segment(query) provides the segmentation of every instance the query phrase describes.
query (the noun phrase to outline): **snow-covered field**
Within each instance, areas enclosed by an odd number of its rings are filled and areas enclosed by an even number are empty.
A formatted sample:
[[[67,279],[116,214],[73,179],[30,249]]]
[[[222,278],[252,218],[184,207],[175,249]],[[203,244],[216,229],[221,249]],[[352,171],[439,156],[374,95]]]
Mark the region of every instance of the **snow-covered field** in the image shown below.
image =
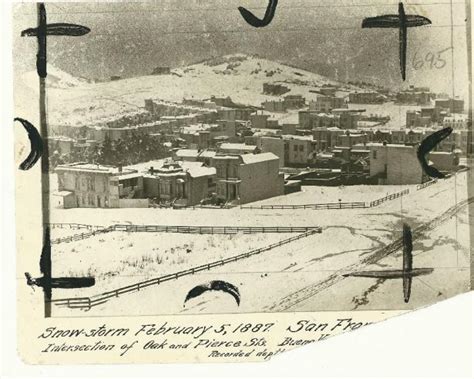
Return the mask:
[[[447,221],[414,242],[414,266],[436,268],[432,274],[414,280],[411,301],[407,305],[403,301],[401,281],[393,280],[382,282],[374,279],[354,278],[338,278],[332,285],[320,287],[336,272],[340,273],[400,236],[404,221],[414,228],[431,220],[467,198],[467,173],[463,172],[420,191],[410,185],[410,194],[374,208],[342,210],[290,210],[200,209],[186,211],[167,209],[103,209],[99,216],[96,209],[53,210],[52,221],[86,223],[94,218],[94,224],[109,225],[115,223],[188,225],[302,226],[315,224],[324,228],[322,232],[240,261],[151,287],[137,293],[127,294],[91,309],[86,315],[163,314],[185,312],[189,313],[332,310],[397,308],[410,309],[426,305],[467,290],[469,283],[469,228],[467,206]],[[174,272],[240,253],[281,240],[289,236],[280,234],[219,236],[114,232],[69,244],[53,245],[53,258],[62,257],[59,265],[52,264],[56,273],[67,273],[72,266],[77,274],[91,273],[97,277],[97,285],[87,290],[55,292],[54,297],[87,296],[134,283],[151,277]],[[321,196],[326,201],[340,197],[342,191],[353,196],[376,198],[402,189],[398,188],[340,187],[307,187],[305,192],[296,195],[295,202],[308,202],[307,196]],[[238,286],[241,294],[241,303],[238,307],[232,297],[219,292],[209,292],[183,305],[186,293],[196,285],[215,279],[226,280]],[[401,256],[399,251],[368,268],[401,268]],[[81,315],[82,311],[55,307],[55,315]]]
[[[66,276],[93,276],[96,280],[96,286],[75,291],[79,296],[90,296],[134,283],[161,276],[232,256],[264,246],[292,236],[287,234],[272,234],[198,235],[167,233],[141,233],[111,232],[72,243],[62,243],[54,246],[53,253],[54,267],[54,275],[59,277]],[[70,297],[73,293],[69,289],[55,291],[57,297]]]
[[[416,190],[416,185],[392,185],[388,186],[368,185],[360,185],[356,186],[344,186],[336,187],[314,186],[303,186],[301,191],[286,195],[275,197],[252,203],[251,205],[294,205],[322,203],[355,202],[369,202],[407,189]]]

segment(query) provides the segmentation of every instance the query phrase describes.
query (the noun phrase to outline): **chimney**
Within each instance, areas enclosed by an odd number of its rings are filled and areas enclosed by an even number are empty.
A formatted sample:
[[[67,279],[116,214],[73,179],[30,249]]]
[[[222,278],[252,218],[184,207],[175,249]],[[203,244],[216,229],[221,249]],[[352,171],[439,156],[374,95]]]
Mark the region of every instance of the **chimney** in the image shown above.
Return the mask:
[[[122,173],[122,168],[123,168],[122,164],[119,164],[118,167],[118,172],[121,173]]]

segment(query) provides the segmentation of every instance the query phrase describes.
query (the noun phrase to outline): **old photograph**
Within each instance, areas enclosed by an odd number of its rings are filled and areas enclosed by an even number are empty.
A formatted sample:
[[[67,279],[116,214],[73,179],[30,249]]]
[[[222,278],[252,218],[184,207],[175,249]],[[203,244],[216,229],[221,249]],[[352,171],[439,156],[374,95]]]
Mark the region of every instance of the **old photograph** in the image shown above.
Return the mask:
[[[468,190],[472,150],[469,55],[466,2],[310,1],[165,0],[153,2],[24,3],[13,6],[13,36],[15,115],[28,132],[18,151],[24,159],[35,142],[34,128],[42,137],[42,157],[31,155],[22,168],[34,165],[42,169],[42,229],[34,231],[43,241],[43,250],[34,252],[37,264],[20,273],[18,295],[42,317],[81,318],[112,316],[197,315],[345,311],[404,311],[427,306],[470,290],[470,231],[472,195]]]

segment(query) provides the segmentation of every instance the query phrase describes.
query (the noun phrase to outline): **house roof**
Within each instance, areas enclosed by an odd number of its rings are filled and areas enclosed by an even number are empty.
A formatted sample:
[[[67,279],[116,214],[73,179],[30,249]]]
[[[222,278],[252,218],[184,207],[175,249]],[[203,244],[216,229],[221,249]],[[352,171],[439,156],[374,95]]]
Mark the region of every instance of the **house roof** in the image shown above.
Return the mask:
[[[197,149],[181,149],[176,151],[176,156],[181,157],[196,157],[200,154],[199,153]]]
[[[209,167],[205,166],[196,164],[194,165],[183,165],[183,169],[188,172],[191,177],[195,178],[204,176],[208,176],[215,175],[217,170],[213,167]],[[192,162],[188,162],[186,163],[190,163]]]
[[[119,179],[117,180],[122,180],[131,179],[143,176],[143,174],[138,172],[132,172],[130,173],[126,173],[119,175],[115,176]]]
[[[132,173],[137,171],[130,169],[123,169],[121,172],[118,167],[114,166],[109,166],[93,164],[85,163],[72,163],[70,164],[58,165],[55,170],[58,171],[84,172],[93,173],[98,173],[114,175],[121,174],[127,174]]]
[[[236,150],[249,151],[253,151],[257,148],[256,147],[255,145],[248,145],[240,143],[222,143],[220,147],[221,150]]]
[[[279,160],[279,157],[274,154],[270,152],[266,152],[268,153],[253,154],[249,154],[241,155],[241,158],[244,164],[250,164],[262,162],[266,161]]]

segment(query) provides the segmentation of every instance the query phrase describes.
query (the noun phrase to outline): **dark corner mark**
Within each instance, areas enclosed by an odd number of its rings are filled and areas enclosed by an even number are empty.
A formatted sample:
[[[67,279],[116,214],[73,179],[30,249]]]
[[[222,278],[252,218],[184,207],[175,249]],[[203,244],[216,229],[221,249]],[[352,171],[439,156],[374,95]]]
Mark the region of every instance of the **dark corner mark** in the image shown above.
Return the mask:
[[[406,67],[407,45],[407,34],[409,27],[417,27],[431,24],[431,20],[425,17],[417,15],[406,15],[403,4],[400,2],[398,7],[399,15],[385,15],[367,18],[364,19],[362,23],[362,28],[399,28],[399,55],[401,75],[404,81],[406,78]]]
[[[210,282],[199,285],[191,289],[188,293],[185,299],[184,304],[191,299],[199,296],[205,292],[210,291],[222,291],[227,293],[234,297],[236,301],[237,305],[240,305],[240,294],[238,288],[234,285],[230,283],[223,281],[219,280],[215,280]]]
[[[417,152],[417,156],[423,169],[425,173],[431,177],[441,179],[445,177],[445,175],[437,170],[435,167],[428,165],[426,159],[426,155],[441,141],[448,137],[452,133],[453,129],[450,127],[446,127],[431,134],[424,139],[419,146]]]
[[[26,131],[27,131],[30,142],[30,152],[26,159],[20,164],[19,168],[22,170],[28,170],[33,167],[42,155],[43,153],[43,142],[41,137],[37,129],[28,121],[24,119],[18,117],[13,120],[21,122]]]
[[[255,27],[264,27],[270,24],[274,17],[278,1],[279,0],[270,0],[268,5],[263,19],[257,18],[254,14],[243,7],[237,7],[246,22]]]
[[[371,270],[343,274],[344,277],[359,277],[383,279],[383,280],[390,279],[403,279],[403,288],[404,302],[408,303],[411,295],[412,279],[418,276],[427,275],[433,272],[433,268],[413,268],[413,255],[412,253],[413,247],[411,227],[404,222],[403,227],[402,244],[403,242],[403,255],[402,270],[383,270],[379,271]]]
[[[37,37],[38,41],[38,45],[37,62],[36,61],[38,75],[42,78],[47,77],[47,71],[46,64],[47,60],[46,45],[46,39],[47,35],[66,36],[82,36],[90,32],[89,28],[79,25],[64,23],[57,23],[47,24],[46,17],[46,11],[44,3],[40,3],[38,6],[38,27],[25,29],[21,32],[21,36],[30,36]]]
[[[91,287],[95,285],[95,277],[62,277],[54,278],[52,277],[51,258],[51,250],[50,229],[48,226],[44,233],[43,246],[40,261],[40,270],[43,276],[38,278],[34,278],[28,273],[24,273],[27,280],[27,284],[31,286],[37,286],[43,288],[45,299],[50,300],[52,295],[52,288],[60,288],[67,289]]]

